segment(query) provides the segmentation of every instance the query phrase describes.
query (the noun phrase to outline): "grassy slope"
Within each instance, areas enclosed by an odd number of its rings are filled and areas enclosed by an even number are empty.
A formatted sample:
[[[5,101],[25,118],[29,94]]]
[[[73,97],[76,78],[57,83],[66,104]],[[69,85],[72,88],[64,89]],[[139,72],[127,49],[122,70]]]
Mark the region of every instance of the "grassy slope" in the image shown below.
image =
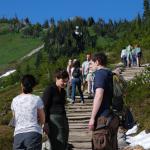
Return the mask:
[[[6,34],[0,35],[0,70],[8,66],[8,64],[9,64],[16,61],[20,58],[22,57],[33,49],[36,48],[42,44],[42,43],[39,39],[29,38],[21,38],[21,34],[17,33],[10,33]]]
[[[18,59],[22,57],[33,49],[36,48],[42,44],[42,43],[39,39],[29,38],[22,38],[20,33],[8,33],[9,24],[0,24],[0,71],[4,69],[6,69],[11,66],[13,66],[13,63],[17,61]],[[13,134],[13,130],[9,127],[6,125],[8,124],[11,117],[10,105],[13,97],[14,97],[20,93],[20,84],[16,85],[13,85],[3,90],[0,90],[0,150],[11,150],[12,148]]]
[[[0,150],[12,150],[13,136],[13,130],[9,127],[7,126],[12,115],[11,114],[10,109],[10,105],[13,97],[17,95],[18,94],[20,89],[19,90],[19,85],[15,85],[15,86],[8,87],[7,89],[3,90],[0,91],[1,100],[0,101],[0,115],[1,113],[0,122]]]
[[[8,124],[12,116],[12,114],[10,108],[11,102],[13,98],[14,97],[20,93],[21,91],[20,84],[15,85],[11,86],[6,89],[2,90],[0,90],[0,98],[1,96],[0,103],[0,115],[1,115],[3,116],[0,116],[0,150],[12,150],[13,136],[13,129],[9,127],[8,128]],[[36,94],[40,95],[40,93],[37,93],[37,91]],[[35,90],[36,92],[36,88]],[[3,115],[1,114],[5,114]]]
[[[0,23],[0,34],[3,34],[9,31],[9,24],[7,23]]]
[[[13,135],[13,130],[9,127],[8,126],[4,126],[0,125],[0,150],[12,150],[12,149],[13,137],[12,139]]]

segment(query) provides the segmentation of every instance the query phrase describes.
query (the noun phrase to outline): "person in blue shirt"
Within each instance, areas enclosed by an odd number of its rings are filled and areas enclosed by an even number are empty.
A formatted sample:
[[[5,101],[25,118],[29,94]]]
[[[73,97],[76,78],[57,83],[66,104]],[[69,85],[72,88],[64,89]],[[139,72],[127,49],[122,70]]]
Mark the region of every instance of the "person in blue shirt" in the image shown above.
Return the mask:
[[[136,66],[137,65],[136,62],[137,64],[136,59],[136,47],[134,47],[131,52],[132,56],[132,66]]]
[[[133,46],[129,45],[126,47],[127,55],[127,67],[131,67],[132,59],[132,47]]]
[[[103,53],[98,53],[93,56],[94,65],[92,66],[97,69],[95,73],[94,86],[95,95],[94,98],[92,111],[90,120],[89,121],[89,125],[88,125],[90,130],[95,131],[97,126],[98,118],[101,117],[107,116],[111,111],[110,109],[111,109],[113,94],[113,76],[112,71],[107,68],[106,67],[107,62],[107,58],[105,54]],[[113,145],[111,145],[112,150],[114,150],[118,149],[117,134],[118,128],[114,128],[112,133],[111,140],[113,141]],[[92,142],[92,146],[94,149],[94,145]],[[118,122],[119,124],[119,119]]]
[[[112,103],[113,91],[113,83],[112,72],[107,68],[106,67],[107,62],[107,58],[105,54],[103,53],[98,53],[93,56],[94,65],[97,69],[95,73],[94,85],[95,97],[94,95],[93,107],[91,117],[89,123],[89,129],[92,130],[94,129],[94,125],[97,120],[96,120],[104,111],[109,110]]]

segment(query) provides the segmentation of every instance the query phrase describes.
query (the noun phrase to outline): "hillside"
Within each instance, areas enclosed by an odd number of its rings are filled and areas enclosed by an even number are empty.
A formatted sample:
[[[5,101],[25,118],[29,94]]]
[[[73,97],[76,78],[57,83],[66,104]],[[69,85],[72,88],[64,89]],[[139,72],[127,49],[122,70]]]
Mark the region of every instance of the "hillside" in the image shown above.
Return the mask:
[[[7,28],[8,28],[8,24],[0,24],[0,72],[6,69],[6,70],[12,66],[22,57],[28,53],[35,48],[36,48],[42,44],[42,41],[40,39],[36,38],[29,37],[27,38],[23,38],[21,33],[9,32]]]

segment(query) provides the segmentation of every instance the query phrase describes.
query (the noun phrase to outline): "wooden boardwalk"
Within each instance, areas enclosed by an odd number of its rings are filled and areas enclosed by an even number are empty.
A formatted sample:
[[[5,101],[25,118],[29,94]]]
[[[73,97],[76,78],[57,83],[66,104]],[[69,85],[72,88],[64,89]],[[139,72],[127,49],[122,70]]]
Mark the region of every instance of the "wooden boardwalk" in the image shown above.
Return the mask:
[[[66,105],[66,109],[69,122],[69,144],[72,150],[91,150],[91,142],[92,132],[88,130],[88,123],[91,115],[92,107],[92,103],[93,99],[87,99],[89,98],[85,99],[85,103],[84,104],[80,103],[79,99],[76,99],[76,102],[73,104],[70,103]],[[133,68],[126,68],[122,73],[122,74],[127,81],[128,81],[134,78],[134,76],[138,75],[144,68],[145,67],[141,67],[139,68],[135,67]],[[121,146],[123,147],[128,146],[123,142],[125,141],[119,141],[118,139],[118,142],[121,142]]]
[[[91,115],[92,107],[92,99],[85,99],[85,103],[83,104],[80,103],[79,100],[75,100],[77,101],[73,104],[69,104],[66,106],[68,119],[69,121],[69,144],[73,145],[72,150],[91,150],[91,133],[88,129],[88,123]]]
[[[75,104],[69,104],[66,106],[67,114],[69,121],[70,130],[69,135],[69,144],[71,144],[73,148],[71,149],[74,150],[91,150],[91,138],[92,136],[91,131],[88,130],[88,123],[91,115],[92,107],[92,99],[85,99],[85,103],[83,104],[80,103],[78,99],[77,100]],[[124,75],[125,80],[129,81],[129,80],[133,79],[136,75],[140,74],[144,68],[145,67],[133,67],[131,68],[126,68],[122,73],[123,77]],[[118,143],[122,145],[127,145],[121,141],[123,143]]]

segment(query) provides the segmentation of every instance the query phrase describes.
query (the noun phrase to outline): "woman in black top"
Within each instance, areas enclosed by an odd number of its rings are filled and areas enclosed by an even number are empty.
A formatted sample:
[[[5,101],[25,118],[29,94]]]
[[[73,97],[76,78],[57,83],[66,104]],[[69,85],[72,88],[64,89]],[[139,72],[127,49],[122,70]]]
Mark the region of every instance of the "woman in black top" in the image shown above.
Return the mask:
[[[79,61],[75,61],[73,65],[72,72],[71,76],[72,74],[72,82],[71,80],[72,86],[72,92],[71,96],[72,102],[73,104],[75,102],[76,88],[77,86],[81,99],[81,103],[84,103],[84,98],[83,93],[81,89],[81,76],[82,76],[80,68],[80,62]]]
[[[68,120],[66,116],[65,106],[66,98],[66,93],[64,88],[65,88],[67,83],[69,79],[69,76],[66,70],[57,70],[56,74],[55,75],[56,81],[54,85],[52,85],[48,86],[45,90],[42,98],[44,102],[45,112],[46,119],[46,123],[44,129],[48,134],[49,139],[51,144],[51,149],[54,150],[66,150],[67,146],[69,130]]]

